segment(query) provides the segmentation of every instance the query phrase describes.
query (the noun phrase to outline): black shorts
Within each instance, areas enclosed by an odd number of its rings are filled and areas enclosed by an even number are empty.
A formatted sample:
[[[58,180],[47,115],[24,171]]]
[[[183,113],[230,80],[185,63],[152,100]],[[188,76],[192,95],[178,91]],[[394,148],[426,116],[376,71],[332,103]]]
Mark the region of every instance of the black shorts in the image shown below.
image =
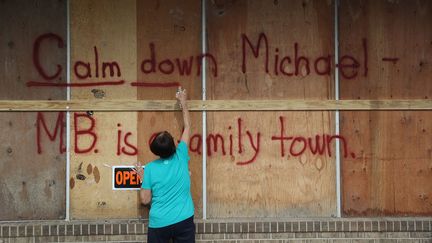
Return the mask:
[[[148,228],[148,234],[147,239],[148,243],[168,243],[171,239],[173,243],[195,243],[195,225],[193,219],[193,215],[192,217],[171,225],[159,228]]]

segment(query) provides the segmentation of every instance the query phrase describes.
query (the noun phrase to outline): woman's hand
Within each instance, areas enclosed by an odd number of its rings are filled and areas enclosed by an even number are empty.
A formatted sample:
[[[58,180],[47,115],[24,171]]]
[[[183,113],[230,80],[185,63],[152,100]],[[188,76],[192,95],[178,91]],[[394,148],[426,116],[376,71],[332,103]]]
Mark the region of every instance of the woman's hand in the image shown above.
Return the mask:
[[[189,141],[190,131],[190,117],[188,108],[187,103],[187,99],[186,90],[184,89],[180,86],[177,91],[176,93],[176,97],[182,110],[183,120],[183,132],[180,140],[185,142],[187,145]]]
[[[184,90],[181,86],[179,87],[178,88],[178,89],[176,93],[176,98],[179,102],[180,103],[180,107],[183,108],[186,103],[187,97],[186,92],[185,88]]]
[[[133,167],[133,171],[135,171],[140,180],[143,181],[144,177],[143,179],[144,175],[144,170],[140,162],[138,162],[137,164],[136,162],[134,169]]]

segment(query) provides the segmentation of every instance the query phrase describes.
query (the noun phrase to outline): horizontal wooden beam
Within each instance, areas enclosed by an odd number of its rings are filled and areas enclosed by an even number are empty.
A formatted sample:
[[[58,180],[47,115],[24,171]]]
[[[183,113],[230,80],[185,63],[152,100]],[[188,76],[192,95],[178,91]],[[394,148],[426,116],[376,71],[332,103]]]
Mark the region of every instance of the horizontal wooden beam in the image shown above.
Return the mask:
[[[204,101],[200,100],[189,100],[188,104],[190,111],[318,111],[341,110],[432,110],[432,100],[426,99],[422,100],[323,100],[208,100]],[[61,100],[52,100],[48,101],[42,100],[2,100],[0,103],[0,111],[171,111],[178,110],[179,106],[175,100],[73,100],[69,101]]]

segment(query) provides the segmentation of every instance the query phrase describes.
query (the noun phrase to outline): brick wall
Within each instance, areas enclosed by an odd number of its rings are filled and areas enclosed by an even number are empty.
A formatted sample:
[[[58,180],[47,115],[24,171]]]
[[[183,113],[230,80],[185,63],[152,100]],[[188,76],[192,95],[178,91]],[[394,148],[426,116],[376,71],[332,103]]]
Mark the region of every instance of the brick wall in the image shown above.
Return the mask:
[[[196,236],[197,242],[432,242],[432,218],[396,218],[382,219],[373,218],[369,219],[344,219],[270,220],[247,221],[243,220],[196,220]],[[147,221],[136,221],[74,221],[70,222],[60,221],[5,222],[0,223],[0,243],[13,242],[96,242],[100,241],[123,242],[146,242]]]

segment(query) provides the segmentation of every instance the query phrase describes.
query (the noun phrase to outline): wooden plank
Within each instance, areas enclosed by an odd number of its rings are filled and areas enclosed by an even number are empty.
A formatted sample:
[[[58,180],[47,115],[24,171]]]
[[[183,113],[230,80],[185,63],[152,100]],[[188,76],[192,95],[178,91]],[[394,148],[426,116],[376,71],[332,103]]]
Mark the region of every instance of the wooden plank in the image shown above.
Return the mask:
[[[200,100],[189,100],[188,105],[191,111],[314,111],[337,110],[390,110],[395,111],[408,110],[432,110],[432,100],[426,100],[421,100],[208,100],[204,101]],[[48,101],[34,100],[28,101],[8,100],[0,101],[0,111],[174,111],[179,110],[177,102],[172,100],[93,100],[90,102],[86,100],[56,101]]]
[[[423,111],[372,111],[368,112],[341,112],[341,134],[349,138],[358,156],[354,158],[344,158],[342,165],[343,211],[345,216],[401,216],[432,215],[432,205],[428,199],[432,194],[431,173],[432,113]],[[356,59],[359,65],[353,69],[345,69],[345,78],[341,73],[341,99],[423,99],[427,102],[431,101],[432,85],[432,66],[425,63],[432,63],[432,27],[432,1],[378,1],[342,0],[340,7],[340,56],[346,56],[345,64],[351,63],[350,57]]]
[[[201,88],[200,75],[201,71],[199,66],[200,60],[196,57],[200,55],[201,5],[201,0],[186,0],[182,1],[172,0],[164,1],[137,1],[137,83],[147,83],[147,86],[137,86],[138,102],[151,103],[152,109],[138,114],[138,146],[142,152],[137,156],[140,161],[147,163],[156,158],[149,150],[149,140],[154,133],[167,130],[176,138],[180,137],[182,129],[182,120],[180,112],[156,112],[162,107],[172,111],[178,109],[174,102],[177,86],[180,85],[187,89],[189,99],[201,99]],[[192,195],[195,207],[195,217],[202,217],[202,156],[195,153],[190,153],[189,167],[192,174],[191,179]],[[194,134],[202,132],[202,122],[201,113],[191,113],[191,132]],[[159,102],[163,103],[161,107]]]
[[[58,113],[41,113],[39,117],[35,112],[5,112],[0,114],[0,126],[2,133],[0,140],[0,221],[9,220],[56,220],[65,218],[65,178],[66,158],[65,153],[60,151],[60,145],[65,141],[66,133],[59,132],[50,139],[44,129],[43,123],[50,132],[55,130]],[[54,33],[61,39],[66,40],[66,2],[53,0],[46,1],[26,0],[17,1],[4,1],[0,3],[0,31],[1,35],[0,56],[0,99],[29,100],[37,99],[42,100],[53,99],[58,100],[66,98],[66,91],[61,89],[53,90],[46,90],[27,87],[25,83],[31,80],[45,80],[36,68],[36,64],[40,64],[46,73],[50,75],[56,72],[57,64],[62,66],[64,71],[66,66],[66,46],[59,47],[57,40],[48,38],[37,44],[41,36],[47,33]],[[62,71],[52,82],[61,83],[65,82],[66,73]],[[39,50],[39,55],[34,55],[34,49]]]
[[[208,218],[241,217],[298,217],[334,215],[336,207],[334,158],[324,155],[314,155],[308,150],[302,148],[302,142],[292,142],[288,137],[308,140],[318,134],[332,134],[332,112],[254,112],[209,112],[207,133],[208,152],[207,170],[208,176]],[[333,53],[332,20],[332,3],[328,1],[239,1],[220,0],[207,2],[208,34],[208,52],[213,55],[217,61],[217,75],[214,63],[208,60],[207,81],[207,98],[213,100],[225,100],[225,108],[239,105],[238,109],[253,109],[270,104],[269,111],[280,106],[284,110],[296,109],[310,100],[325,100],[332,99],[332,74],[319,75],[315,72],[313,63],[317,57],[325,57]],[[281,138],[282,121],[286,138]],[[290,100],[304,100],[300,103],[290,103]],[[302,55],[302,61],[297,60]]]

